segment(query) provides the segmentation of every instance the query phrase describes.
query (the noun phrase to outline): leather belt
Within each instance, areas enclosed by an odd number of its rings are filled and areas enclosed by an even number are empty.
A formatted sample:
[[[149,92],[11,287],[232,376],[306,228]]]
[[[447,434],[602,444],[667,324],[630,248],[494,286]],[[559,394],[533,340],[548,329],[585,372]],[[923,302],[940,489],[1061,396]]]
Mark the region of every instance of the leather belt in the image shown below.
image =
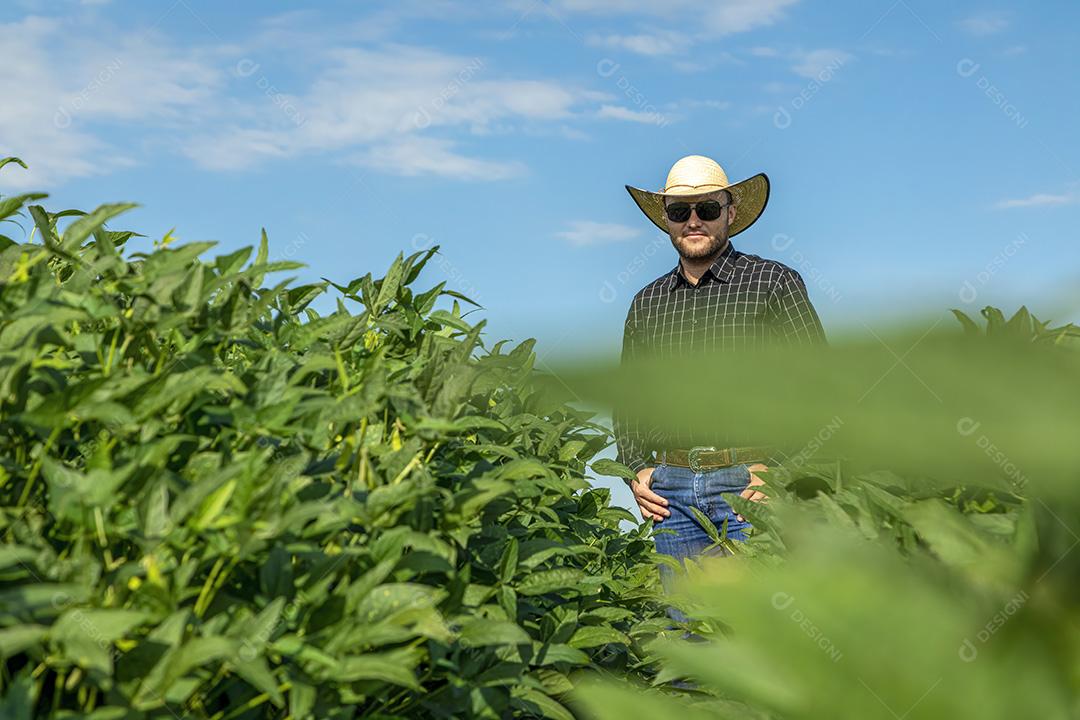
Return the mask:
[[[772,448],[751,446],[718,449],[711,446],[696,446],[689,449],[672,449],[657,451],[656,456],[659,462],[670,465],[686,467],[696,472],[700,472],[706,469],[717,469],[738,464],[744,464],[764,461],[771,457],[773,452]]]

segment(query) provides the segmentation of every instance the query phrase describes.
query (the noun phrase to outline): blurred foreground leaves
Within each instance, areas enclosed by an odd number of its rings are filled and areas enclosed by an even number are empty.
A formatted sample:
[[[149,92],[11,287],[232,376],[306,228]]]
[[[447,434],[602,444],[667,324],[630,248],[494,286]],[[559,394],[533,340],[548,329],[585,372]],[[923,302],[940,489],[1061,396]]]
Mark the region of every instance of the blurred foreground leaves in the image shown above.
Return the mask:
[[[692,562],[675,603],[691,616],[696,639],[661,638],[651,645],[665,665],[652,690],[609,681],[586,683],[576,696],[584,713],[595,718],[655,717],[900,718],[1074,718],[1080,716],[1080,359],[1075,326],[1051,328],[1022,310],[1009,319],[988,307],[979,322],[960,313],[963,329],[932,319],[916,331],[835,341],[829,349],[704,357],[626,368],[562,366],[550,392],[565,384],[586,403],[625,404],[661,425],[687,421],[709,432],[735,432],[792,449],[786,463],[765,473],[769,503],[757,506],[731,495],[732,506],[755,523],[749,542],[729,544],[736,556]],[[665,681],[688,677],[693,689],[675,693]]]

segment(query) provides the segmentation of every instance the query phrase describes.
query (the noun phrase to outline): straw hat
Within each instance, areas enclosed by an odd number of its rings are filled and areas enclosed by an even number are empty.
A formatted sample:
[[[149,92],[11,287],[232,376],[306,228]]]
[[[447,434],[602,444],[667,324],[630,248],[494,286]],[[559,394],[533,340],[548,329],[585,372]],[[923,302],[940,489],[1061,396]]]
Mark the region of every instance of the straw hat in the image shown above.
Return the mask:
[[[730,226],[729,238],[751,226],[763,212],[767,203],[770,189],[769,180],[763,172],[731,185],[724,170],[715,160],[699,155],[691,155],[679,159],[671,168],[664,186],[658,193],[626,185],[626,188],[639,207],[654,224],[667,234],[668,230],[664,206],[664,198],[670,196],[692,196],[724,189],[731,193],[733,201],[737,208],[736,215]]]

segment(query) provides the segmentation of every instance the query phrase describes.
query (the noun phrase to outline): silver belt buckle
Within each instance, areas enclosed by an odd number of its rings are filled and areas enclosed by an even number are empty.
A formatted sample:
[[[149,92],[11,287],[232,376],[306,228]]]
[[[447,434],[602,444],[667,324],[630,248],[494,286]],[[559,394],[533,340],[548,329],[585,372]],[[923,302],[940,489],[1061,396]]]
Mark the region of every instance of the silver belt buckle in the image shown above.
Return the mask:
[[[706,452],[715,452],[717,449],[713,446],[693,446],[688,453],[688,464],[691,470],[697,473],[702,473],[702,468],[698,463],[698,459],[701,453]]]

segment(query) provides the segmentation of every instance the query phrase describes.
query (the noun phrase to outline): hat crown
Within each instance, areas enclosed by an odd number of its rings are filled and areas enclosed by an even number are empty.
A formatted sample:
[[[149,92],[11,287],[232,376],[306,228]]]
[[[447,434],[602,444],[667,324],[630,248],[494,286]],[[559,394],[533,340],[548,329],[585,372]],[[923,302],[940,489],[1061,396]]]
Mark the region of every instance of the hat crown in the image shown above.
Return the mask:
[[[726,188],[730,185],[727,175],[721,166],[715,161],[708,157],[697,155],[690,155],[680,159],[674,163],[670,170],[664,187],[660,192],[667,194],[690,195],[706,193]]]

